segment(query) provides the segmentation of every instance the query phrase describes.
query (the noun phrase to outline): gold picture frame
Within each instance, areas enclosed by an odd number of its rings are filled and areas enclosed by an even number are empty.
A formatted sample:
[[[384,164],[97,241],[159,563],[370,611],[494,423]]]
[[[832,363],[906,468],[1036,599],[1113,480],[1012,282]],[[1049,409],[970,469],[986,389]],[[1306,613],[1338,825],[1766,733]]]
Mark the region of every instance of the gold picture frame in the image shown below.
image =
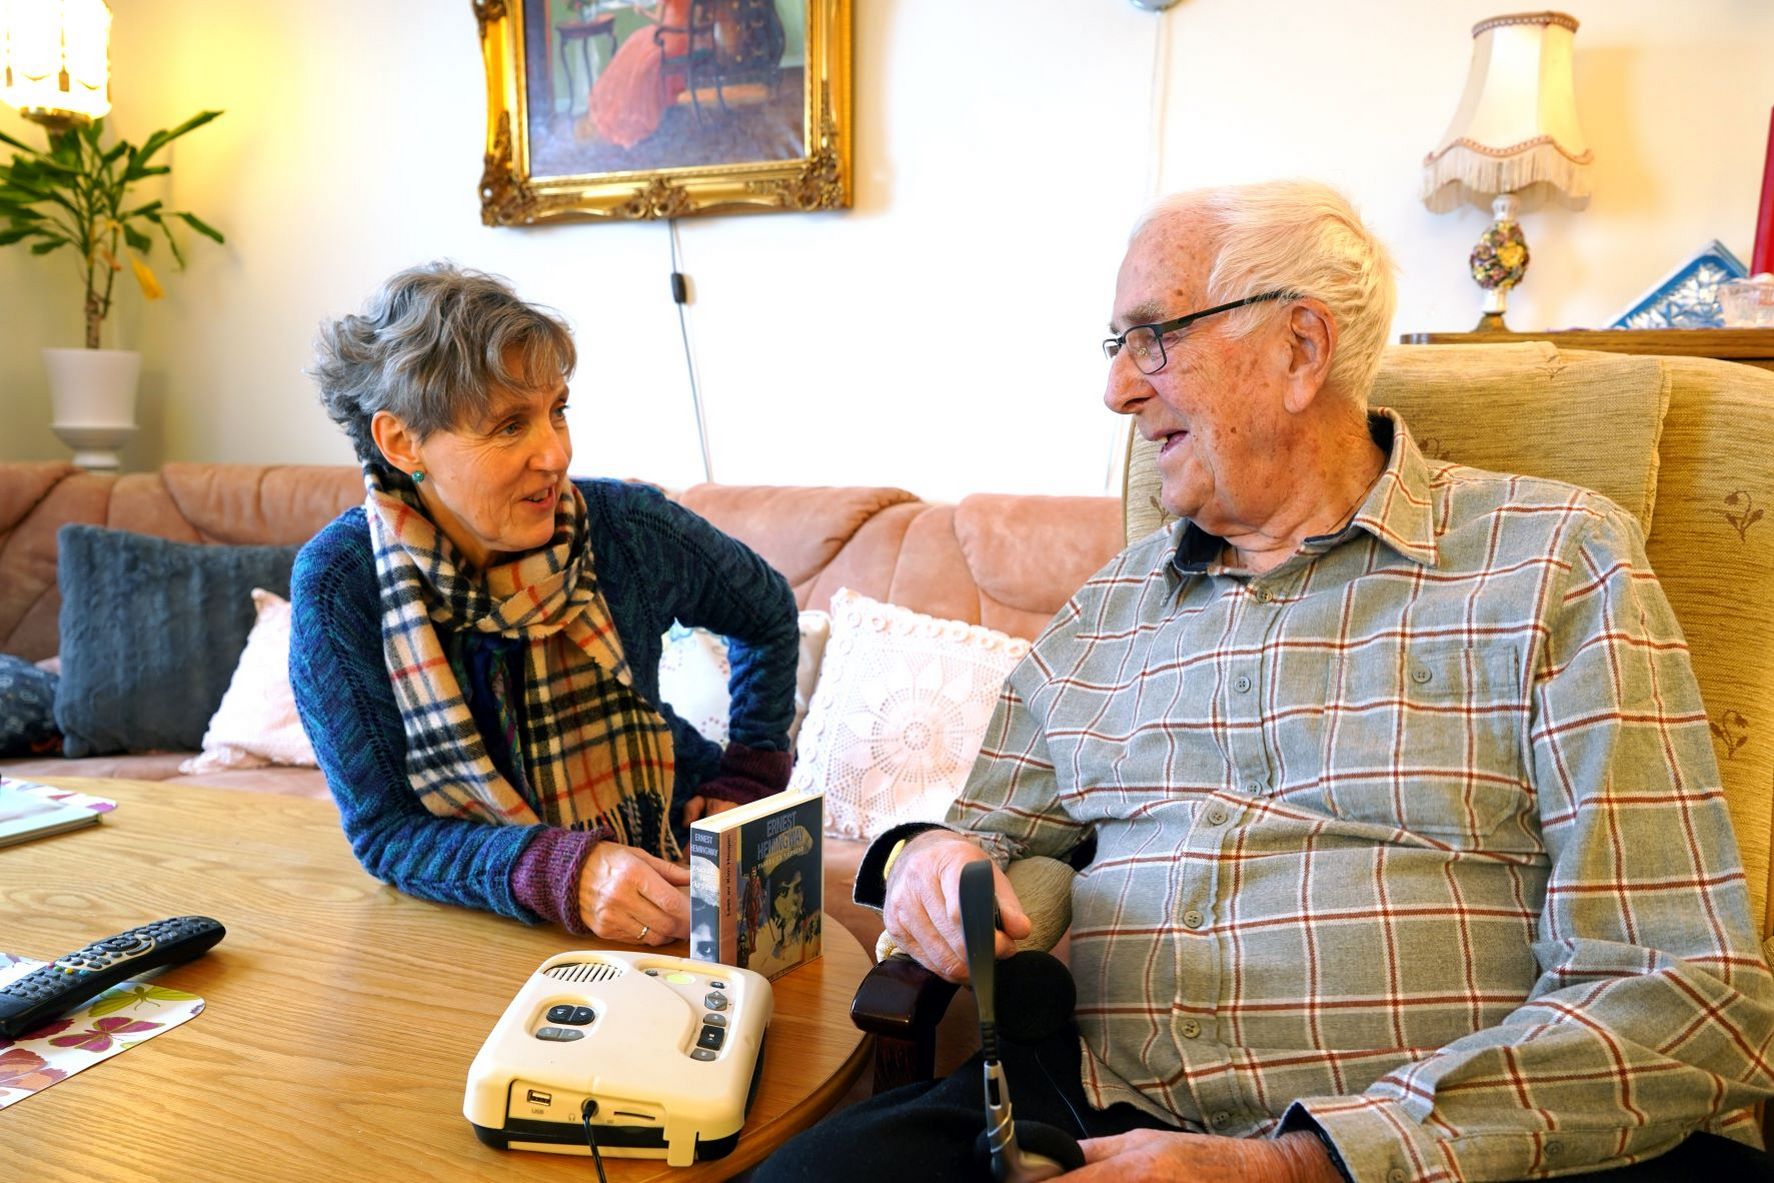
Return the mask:
[[[487,137],[480,191],[483,224],[517,226],[564,220],[647,220],[704,214],[840,209],[852,203],[851,0],[473,0],[487,77]]]

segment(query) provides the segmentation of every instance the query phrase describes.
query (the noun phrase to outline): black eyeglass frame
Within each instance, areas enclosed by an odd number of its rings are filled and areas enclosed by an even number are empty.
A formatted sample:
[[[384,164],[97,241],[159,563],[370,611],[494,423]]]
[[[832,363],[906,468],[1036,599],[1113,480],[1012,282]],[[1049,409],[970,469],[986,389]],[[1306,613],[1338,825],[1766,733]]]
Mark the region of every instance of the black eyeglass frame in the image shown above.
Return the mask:
[[[1149,375],[1161,372],[1167,363],[1163,340],[1166,335],[1187,327],[1195,322],[1208,317],[1260,302],[1294,297],[1298,294],[1290,290],[1281,289],[1255,295],[1160,322],[1133,325],[1120,334],[1103,339],[1102,346],[1106,358],[1111,362],[1126,345],[1128,336],[1141,330],[1151,331],[1157,347],[1158,364],[1149,370],[1139,365],[1139,358],[1135,356],[1135,363],[1140,372]]]

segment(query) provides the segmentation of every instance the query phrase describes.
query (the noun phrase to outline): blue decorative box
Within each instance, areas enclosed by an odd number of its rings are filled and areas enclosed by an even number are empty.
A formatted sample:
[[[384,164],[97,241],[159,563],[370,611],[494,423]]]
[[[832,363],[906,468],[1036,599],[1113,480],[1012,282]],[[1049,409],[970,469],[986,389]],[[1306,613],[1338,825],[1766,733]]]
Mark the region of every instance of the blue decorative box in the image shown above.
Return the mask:
[[[1746,277],[1745,265],[1716,239],[1703,246],[1697,253],[1645,293],[1631,308],[1616,319],[1610,327],[1623,329],[1724,328],[1722,312],[1716,295],[1718,285],[1728,280]]]

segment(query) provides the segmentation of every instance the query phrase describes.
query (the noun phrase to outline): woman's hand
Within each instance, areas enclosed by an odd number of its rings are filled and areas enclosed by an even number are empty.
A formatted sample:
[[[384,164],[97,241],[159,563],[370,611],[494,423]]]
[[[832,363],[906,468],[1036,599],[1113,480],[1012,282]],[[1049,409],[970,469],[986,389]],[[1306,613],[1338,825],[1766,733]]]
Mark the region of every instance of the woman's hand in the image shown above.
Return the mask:
[[[689,870],[634,847],[606,841],[597,843],[588,857],[579,878],[578,905],[582,921],[597,937],[614,941],[660,945],[688,937],[689,931],[689,901],[683,889],[689,885]]]
[[[718,799],[711,799],[698,795],[690,798],[685,804],[684,813],[684,822],[688,824],[704,817],[711,816],[737,807],[737,802]]]

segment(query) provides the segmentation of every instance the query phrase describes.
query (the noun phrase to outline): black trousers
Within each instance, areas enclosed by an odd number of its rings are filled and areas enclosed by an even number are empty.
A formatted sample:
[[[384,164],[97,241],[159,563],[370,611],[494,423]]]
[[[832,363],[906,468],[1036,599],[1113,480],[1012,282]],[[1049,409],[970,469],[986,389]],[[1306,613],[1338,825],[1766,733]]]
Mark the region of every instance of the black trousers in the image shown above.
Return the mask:
[[[787,1143],[753,1173],[752,1183],[986,1183],[992,1178],[988,1166],[976,1157],[976,1143],[985,1125],[981,1059],[977,1055],[945,1079],[906,1086],[877,1096],[832,1115]],[[1001,1056],[1016,1119],[1046,1122],[1077,1138],[1108,1136],[1139,1128],[1170,1128],[1141,1111],[1125,1104],[1094,1111],[1085,1100],[1078,1072],[1078,1047],[1076,1031],[1069,1029],[1030,1048],[1004,1043]],[[1613,1170],[1561,1176],[1561,1183],[1727,1183],[1774,1180],[1774,1158],[1731,1140],[1698,1133],[1671,1152],[1655,1160]]]

